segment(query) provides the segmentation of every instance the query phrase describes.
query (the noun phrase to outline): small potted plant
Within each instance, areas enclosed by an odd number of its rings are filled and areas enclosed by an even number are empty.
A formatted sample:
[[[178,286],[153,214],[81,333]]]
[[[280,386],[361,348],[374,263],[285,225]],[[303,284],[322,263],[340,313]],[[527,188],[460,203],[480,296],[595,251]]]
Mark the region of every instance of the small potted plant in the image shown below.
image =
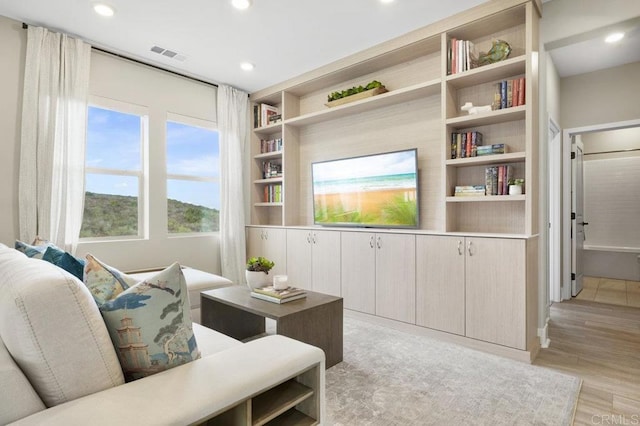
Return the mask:
[[[275,263],[263,257],[252,257],[247,261],[246,270],[246,278],[248,286],[253,290],[253,289],[271,284],[267,273],[273,268],[274,264]]]
[[[524,183],[524,179],[509,179],[508,183],[509,187],[509,195],[519,195],[524,193],[523,189]]]

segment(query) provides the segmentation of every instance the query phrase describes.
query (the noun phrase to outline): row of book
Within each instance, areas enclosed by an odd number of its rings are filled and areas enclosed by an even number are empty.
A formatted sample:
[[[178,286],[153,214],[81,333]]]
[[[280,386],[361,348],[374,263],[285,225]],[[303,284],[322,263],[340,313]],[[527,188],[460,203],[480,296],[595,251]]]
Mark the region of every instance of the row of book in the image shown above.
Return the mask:
[[[266,286],[253,289],[250,295],[255,298],[280,304],[304,298],[306,297],[306,291],[302,289],[296,288],[291,286],[283,290],[277,290],[272,286]]]
[[[258,128],[267,126],[278,122],[282,120],[282,116],[278,107],[272,106],[268,104],[260,103],[262,104],[255,104],[253,108],[253,114],[254,128]]]
[[[281,151],[283,147],[283,142],[282,138],[275,138],[277,139],[265,140],[260,140],[260,153],[267,153]]]
[[[458,197],[469,196],[485,196],[485,185],[474,185],[472,186],[456,186],[455,189],[454,196]]]
[[[262,161],[262,175],[264,179],[276,178],[277,177],[282,177],[283,175],[282,165],[281,162],[269,161]]]
[[[496,166],[485,167],[485,177],[486,195],[509,195],[509,182],[513,177],[513,167],[510,165],[500,165]]]
[[[494,144],[488,145],[478,146],[476,152],[477,156],[482,156],[500,154],[504,154],[508,152],[508,146],[504,144]]]
[[[520,78],[508,80],[503,80],[497,84],[497,88],[492,106],[492,110],[503,109],[523,105],[525,105],[525,77],[520,77]]]
[[[471,131],[467,132],[453,132],[451,135],[451,159],[473,157],[477,156],[477,148],[482,145],[483,139],[482,133],[475,131]]]
[[[476,61],[477,56],[474,45],[471,41],[452,38],[450,40],[447,55],[447,69],[449,75],[455,74],[469,70],[475,67],[474,61]]]
[[[264,186],[264,191],[263,202],[272,203],[278,203],[283,202],[282,185],[280,184],[270,184]]]

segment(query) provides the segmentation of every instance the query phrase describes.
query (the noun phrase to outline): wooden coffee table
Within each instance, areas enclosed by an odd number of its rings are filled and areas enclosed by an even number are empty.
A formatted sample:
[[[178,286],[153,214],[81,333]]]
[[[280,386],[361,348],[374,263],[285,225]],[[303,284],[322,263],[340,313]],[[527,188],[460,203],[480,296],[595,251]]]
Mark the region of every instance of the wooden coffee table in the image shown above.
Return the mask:
[[[326,358],[326,369],[342,361],[343,353],[343,298],[307,291],[307,297],[282,304],[278,304],[251,297],[248,287],[235,285],[201,292],[201,321],[203,325],[239,340],[243,340],[265,332],[265,317],[276,321],[277,333],[315,346],[324,350]]]

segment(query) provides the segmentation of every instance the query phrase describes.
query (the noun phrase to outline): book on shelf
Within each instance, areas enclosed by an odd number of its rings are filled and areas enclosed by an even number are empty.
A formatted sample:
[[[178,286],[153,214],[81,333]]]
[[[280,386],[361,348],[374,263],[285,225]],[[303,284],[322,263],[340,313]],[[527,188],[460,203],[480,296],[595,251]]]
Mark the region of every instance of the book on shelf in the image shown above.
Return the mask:
[[[458,197],[471,196],[484,196],[486,192],[486,188],[485,185],[467,185],[465,186],[455,186],[454,196]]]
[[[283,290],[277,290],[272,286],[267,286],[254,289],[251,293],[251,296],[257,298],[277,303],[285,303],[289,301],[296,300],[306,297],[306,291],[302,289],[293,287],[289,287]]]
[[[268,117],[268,124],[274,124],[278,122],[282,121],[282,116],[279,112],[278,114],[273,114],[269,116]]]
[[[258,128],[266,126],[272,123],[269,118],[280,114],[279,108],[265,103],[261,103],[259,104],[255,104],[253,108],[254,128]]]
[[[496,165],[496,166],[485,167],[485,177],[486,195],[508,195],[509,193],[508,188],[509,182],[513,177],[513,166],[509,165]]]
[[[494,96],[493,109],[502,109],[524,105],[525,105],[525,78],[521,77],[515,79],[503,80],[497,83],[497,88]]]
[[[265,153],[281,151],[283,147],[283,142],[282,138],[275,138],[277,139],[265,140],[260,140],[260,153]]]
[[[508,146],[504,144],[493,144],[490,145],[477,146],[476,156],[482,156],[498,154],[504,154],[508,152]]]
[[[475,131],[469,131],[467,132],[453,132],[451,135],[451,159],[473,157],[477,156],[478,148],[482,145],[483,141],[482,133]]]
[[[450,38],[447,54],[447,74],[457,74],[471,69],[475,67],[475,62],[477,59],[474,43],[468,40],[462,40],[455,38]]]
[[[282,189],[282,184],[271,184],[264,186],[264,195],[263,200],[267,203],[278,203],[283,202]]]
[[[262,161],[262,178],[267,179],[274,178],[283,176],[282,163],[279,161]]]

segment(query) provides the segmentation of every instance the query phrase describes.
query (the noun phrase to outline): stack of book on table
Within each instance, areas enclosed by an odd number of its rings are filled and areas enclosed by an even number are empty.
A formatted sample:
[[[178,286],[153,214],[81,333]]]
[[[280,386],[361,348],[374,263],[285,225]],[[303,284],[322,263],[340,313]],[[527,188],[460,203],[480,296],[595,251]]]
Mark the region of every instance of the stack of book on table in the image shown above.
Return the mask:
[[[306,292],[305,290],[293,287],[289,287],[283,290],[277,290],[272,286],[266,286],[264,287],[256,288],[251,292],[251,296],[260,299],[280,304],[299,299],[306,297]]]

